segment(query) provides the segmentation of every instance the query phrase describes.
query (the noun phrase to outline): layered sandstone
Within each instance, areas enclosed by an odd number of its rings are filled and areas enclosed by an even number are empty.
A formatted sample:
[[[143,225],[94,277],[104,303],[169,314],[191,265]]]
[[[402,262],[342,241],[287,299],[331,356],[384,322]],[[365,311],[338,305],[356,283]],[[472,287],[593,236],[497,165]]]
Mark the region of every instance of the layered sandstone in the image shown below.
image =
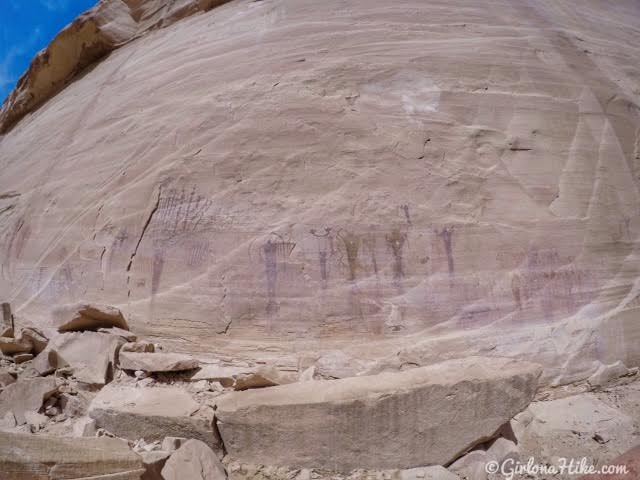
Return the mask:
[[[428,465],[447,465],[470,448],[492,438],[503,424],[529,405],[535,393],[540,370],[536,365],[524,362],[517,363],[504,359],[471,357],[398,373],[391,373],[336,380],[308,382],[226,394],[216,401],[217,424],[227,452],[232,459],[252,464],[279,465],[348,471],[360,468],[375,469],[410,468]]]
[[[579,10],[567,0],[466,1],[288,0],[252,2],[238,0],[158,30],[153,1],[128,2],[104,25],[125,25],[134,36],[17,124],[0,139],[0,293],[13,304],[18,322],[53,326],[51,312],[55,305],[87,301],[119,306],[134,332],[161,340],[176,351],[209,353],[310,365],[326,350],[342,350],[367,374],[474,354],[525,357],[545,365],[544,382],[569,383],[592,376],[600,367],[621,361],[628,367],[640,364],[638,235],[640,231],[639,44],[637,1],[582,2]],[[22,82],[3,110],[9,117],[22,111],[12,99],[23,90]]]

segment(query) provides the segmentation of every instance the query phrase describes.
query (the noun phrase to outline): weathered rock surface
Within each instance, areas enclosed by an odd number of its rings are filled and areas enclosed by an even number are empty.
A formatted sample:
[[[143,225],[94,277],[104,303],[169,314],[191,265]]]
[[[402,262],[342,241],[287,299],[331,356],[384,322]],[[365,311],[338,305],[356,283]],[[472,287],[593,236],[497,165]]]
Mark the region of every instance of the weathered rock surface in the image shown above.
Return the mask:
[[[519,448],[528,456],[546,459],[562,457],[567,458],[586,458],[593,464],[606,462],[634,447],[638,441],[637,433],[639,425],[638,418],[634,418],[600,400],[593,394],[581,394],[557,400],[532,403],[525,411],[518,415],[511,422],[518,439]]]
[[[95,419],[98,427],[103,428],[117,436],[130,439],[161,440],[167,436],[173,436],[199,439],[216,449],[220,449],[220,440],[214,428],[213,410],[201,408],[186,391],[174,387],[140,388],[108,385],[100,391],[89,407],[89,416]]]
[[[135,342],[130,342],[123,345],[120,352],[129,352],[148,353],[152,353],[155,351],[155,347],[153,343],[145,341],[133,341]]]
[[[41,407],[45,400],[57,390],[56,384],[54,378],[31,378],[29,379],[21,379],[16,382],[9,385],[0,393],[0,418],[4,416],[7,412],[13,412],[18,425],[26,423],[25,412],[37,412]]]
[[[184,443],[179,449],[175,451],[167,461],[162,470],[162,477],[166,480],[226,480],[227,476],[223,466],[213,450],[206,444],[198,440],[191,439]]]
[[[124,370],[151,372],[172,372],[192,370],[198,368],[199,364],[198,360],[188,355],[173,353],[142,353],[125,351],[120,353],[119,358],[119,367]]]
[[[83,439],[64,438],[4,433],[0,431],[0,478],[5,480],[139,480],[144,471],[140,458],[121,440],[107,438]]]
[[[505,359],[472,358],[462,361],[457,360],[398,373],[390,373],[337,380],[307,382],[227,394],[217,400],[216,418],[225,447],[232,459],[254,464],[288,465],[346,470],[358,468],[409,468],[432,464],[446,464],[475,444],[487,440],[514,415],[525,408],[533,398],[540,371],[537,366],[527,363],[518,363]]]
[[[79,381],[90,384],[105,385],[112,371],[116,353],[119,346],[126,342],[121,337],[108,334],[93,332],[72,332],[59,335],[53,338],[47,346],[33,361],[34,368],[41,374],[49,373],[56,369],[67,367],[71,367],[74,377]]]
[[[224,387],[231,388],[238,390],[243,390],[281,385],[295,382],[297,379],[295,374],[280,371],[275,366],[259,366],[249,367],[233,366],[210,364],[203,364],[200,369],[191,376],[191,380],[195,382],[199,382],[204,380],[218,382]]]
[[[585,0],[577,10],[569,0],[494,1],[351,0],[346,8],[343,0],[232,2],[137,39],[116,50],[0,138],[0,249],[3,271],[0,288],[18,312],[44,325],[55,302],[99,301],[120,307],[135,330],[166,339],[172,351],[210,351],[256,358],[312,350],[346,350],[365,359],[400,358],[423,365],[468,354],[515,355],[545,363],[547,381],[569,382],[593,375],[593,362],[640,364],[638,213],[640,208],[638,148],[639,2]],[[68,48],[80,58],[95,45],[112,46],[190,11],[195,2],[106,2],[66,30],[37,60],[3,108],[9,125],[45,96],[37,93],[85,62],[59,60],[57,52]]]
[[[117,308],[108,305],[92,304],[81,304],[62,305],[61,307],[54,308],[52,317],[53,325],[61,332],[75,331],[94,330],[113,327],[128,330],[128,325],[121,311]]]
[[[87,67],[99,60],[113,50],[151,29],[169,25],[177,20],[201,11],[205,11],[228,0],[181,0],[177,2],[170,0],[99,0],[96,6],[80,16],[62,30],[52,41],[47,48],[37,54],[26,73],[21,77],[15,89],[5,101],[0,110],[0,134],[5,133],[19,120],[54,95]]]

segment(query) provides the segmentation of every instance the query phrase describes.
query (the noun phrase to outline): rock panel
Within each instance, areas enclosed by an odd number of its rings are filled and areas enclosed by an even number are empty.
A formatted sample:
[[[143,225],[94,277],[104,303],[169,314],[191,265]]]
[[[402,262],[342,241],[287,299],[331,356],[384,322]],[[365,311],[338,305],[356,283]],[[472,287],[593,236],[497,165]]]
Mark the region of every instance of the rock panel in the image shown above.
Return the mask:
[[[318,467],[346,471],[359,468],[379,469],[392,468],[410,468],[433,464],[445,465],[475,444],[486,441],[513,416],[527,407],[535,392],[540,369],[534,364],[513,362],[509,360],[472,357],[401,372],[334,380],[323,380],[231,393],[217,399],[216,417],[225,448],[233,460],[253,464],[288,465],[311,468]]]

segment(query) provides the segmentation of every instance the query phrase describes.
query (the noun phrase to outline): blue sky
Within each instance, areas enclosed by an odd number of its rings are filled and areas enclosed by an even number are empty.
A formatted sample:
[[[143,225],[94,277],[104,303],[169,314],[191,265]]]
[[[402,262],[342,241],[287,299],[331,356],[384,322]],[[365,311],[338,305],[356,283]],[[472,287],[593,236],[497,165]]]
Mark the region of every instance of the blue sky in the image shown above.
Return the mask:
[[[47,46],[51,39],[65,26],[81,13],[92,7],[98,0],[0,0],[0,102],[1,104],[13,88],[16,82],[29,65],[31,60],[38,51]]]

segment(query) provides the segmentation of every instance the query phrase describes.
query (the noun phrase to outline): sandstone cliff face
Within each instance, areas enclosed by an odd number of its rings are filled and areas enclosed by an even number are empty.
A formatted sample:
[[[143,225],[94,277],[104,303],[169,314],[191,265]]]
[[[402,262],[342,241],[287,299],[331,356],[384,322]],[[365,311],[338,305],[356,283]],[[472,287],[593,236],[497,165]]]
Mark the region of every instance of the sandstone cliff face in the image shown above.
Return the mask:
[[[202,11],[206,11],[229,0],[100,0],[95,7],[80,16],[60,32],[47,48],[38,53],[32,63],[0,110],[0,133],[6,133],[17,121],[53,96],[88,67],[115,49],[147,32],[151,29],[165,27],[180,19]]]
[[[22,318],[47,327],[54,305],[86,300],[117,305],[127,314],[131,328],[179,349],[262,357],[339,348],[389,369],[475,353],[519,356],[545,364],[545,380],[563,383],[587,377],[602,363],[640,364],[639,232],[640,118],[640,11],[635,1],[583,2],[579,10],[564,0],[464,1],[293,0],[235,1],[135,39],[140,34],[191,11],[186,2],[172,2],[173,16],[154,10],[167,2],[137,1],[115,8],[106,25],[119,25],[112,37],[108,28],[88,26],[111,48],[128,41],[0,138],[0,291]],[[21,91],[38,92],[38,74],[28,72],[2,113],[3,122],[20,118]]]

